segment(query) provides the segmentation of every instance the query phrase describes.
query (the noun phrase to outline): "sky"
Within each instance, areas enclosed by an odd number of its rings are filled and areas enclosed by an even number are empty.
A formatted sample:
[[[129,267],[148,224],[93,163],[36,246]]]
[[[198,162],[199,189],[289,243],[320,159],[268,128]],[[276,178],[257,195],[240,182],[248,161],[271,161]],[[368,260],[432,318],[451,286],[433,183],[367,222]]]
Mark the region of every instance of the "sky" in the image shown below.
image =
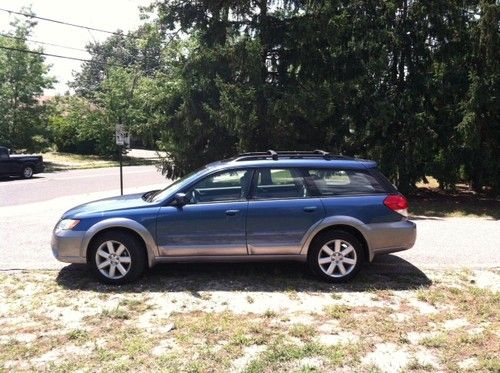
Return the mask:
[[[149,5],[152,0],[4,0],[0,0],[0,8],[16,11],[20,11],[24,7],[30,7],[37,16],[54,19],[76,24],[112,31],[120,29],[126,32],[137,28],[142,22],[139,17],[139,6]],[[94,41],[102,41],[111,35],[104,33],[71,27],[41,20],[39,20],[30,39],[83,49],[87,43]],[[63,94],[68,90],[67,82],[72,80],[72,71],[80,69],[81,62],[52,57],[46,57],[46,63],[51,64],[50,74],[58,80],[53,89],[44,91],[46,95]],[[86,59],[90,57],[86,52],[66,49],[43,45],[44,52]],[[5,33],[11,30],[10,22],[17,17],[21,19],[25,17],[0,11],[0,32]],[[39,44],[29,43],[33,47],[40,47]]]

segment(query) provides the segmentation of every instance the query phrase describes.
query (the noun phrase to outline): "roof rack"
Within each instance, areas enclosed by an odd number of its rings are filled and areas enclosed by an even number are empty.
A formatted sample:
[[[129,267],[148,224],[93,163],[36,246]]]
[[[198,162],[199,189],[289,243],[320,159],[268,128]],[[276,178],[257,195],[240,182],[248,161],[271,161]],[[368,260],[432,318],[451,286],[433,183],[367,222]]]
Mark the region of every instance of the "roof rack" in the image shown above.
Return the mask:
[[[252,160],[268,159],[277,160],[281,158],[296,159],[313,158],[322,158],[326,160],[337,159],[353,159],[355,158],[339,155],[331,155],[328,151],[317,149],[312,151],[279,151],[269,150],[265,152],[249,152],[240,154],[236,156],[231,160],[235,161]]]

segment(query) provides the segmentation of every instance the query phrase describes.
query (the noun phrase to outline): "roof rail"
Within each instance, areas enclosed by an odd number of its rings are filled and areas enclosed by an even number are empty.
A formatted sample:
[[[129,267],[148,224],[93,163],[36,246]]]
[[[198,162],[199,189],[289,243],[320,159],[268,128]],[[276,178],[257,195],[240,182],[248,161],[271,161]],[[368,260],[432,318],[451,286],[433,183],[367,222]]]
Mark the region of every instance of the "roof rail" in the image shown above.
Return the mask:
[[[276,151],[272,150],[268,150],[267,153],[270,154],[273,160],[278,160],[278,153]]]
[[[253,160],[268,159],[277,160],[281,158],[295,159],[314,158],[322,158],[326,160],[337,159],[354,159],[346,156],[338,155],[331,155],[328,151],[317,149],[312,151],[279,151],[269,150],[265,152],[249,152],[240,154],[232,158],[233,161]]]
[[[312,152],[322,155],[325,159],[331,159],[331,157],[330,153],[323,150],[317,149]]]

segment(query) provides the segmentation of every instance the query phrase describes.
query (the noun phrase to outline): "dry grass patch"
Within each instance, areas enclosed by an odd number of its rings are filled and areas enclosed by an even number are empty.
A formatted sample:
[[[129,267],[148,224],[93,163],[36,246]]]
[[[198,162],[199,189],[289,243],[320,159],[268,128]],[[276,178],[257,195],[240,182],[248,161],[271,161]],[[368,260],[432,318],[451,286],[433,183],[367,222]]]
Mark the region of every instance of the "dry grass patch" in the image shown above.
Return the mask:
[[[432,281],[409,275],[364,274],[350,284],[330,285],[308,278],[275,273],[271,277],[239,275],[219,279],[197,270],[195,279],[179,275],[145,277],[139,284],[116,287],[101,285],[77,271],[63,281],[57,272],[32,271],[0,273],[0,289],[3,299],[0,309],[0,370],[50,371],[101,370],[121,372],[132,370],[208,372],[212,371],[257,372],[286,371],[437,371],[498,371],[500,294],[487,286],[479,287],[475,280],[479,276],[492,282],[500,279],[497,271],[426,272]]]
[[[53,152],[48,152],[42,154],[46,168],[46,172],[81,169],[115,167],[119,166],[119,161],[100,156],[92,155],[85,155],[69,153]],[[156,163],[156,159],[143,159],[124,156],[123,163],[125,166],[134,165],[148,165]]]

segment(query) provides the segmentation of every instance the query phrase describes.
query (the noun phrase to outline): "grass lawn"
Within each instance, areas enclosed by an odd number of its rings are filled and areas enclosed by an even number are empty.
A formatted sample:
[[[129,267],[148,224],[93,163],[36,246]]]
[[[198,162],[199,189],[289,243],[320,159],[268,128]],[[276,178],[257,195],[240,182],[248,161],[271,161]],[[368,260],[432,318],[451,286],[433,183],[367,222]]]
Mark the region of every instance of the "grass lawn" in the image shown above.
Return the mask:
[[[468,190],[465,185],[457,185],[457,189],[453,192],[447,192],[441,191],[435,184],[430,186],[418,185],[417,194],[409,197],[410,210],[410,214],[414,216],[456,217],[479,217],[495,219],[500,219],[500,199],[478,195]]]
[[[349,284],[335,286],[312,279],[297,264],[221,265],[181,265],[157,267],[137,284],[111,288],[94,282],[80,266],[69,266],[60,271],[33,271],[0,273],[0,315],[0,371],[120,371],[139,370],[201,372],[231,371],[235,372],[388,371],[466,371],[499,372],[500,298],[498,288],[500,273],[493,271],[418,272],[403,274],[365,273]]]
[[[80,169],[98,168],[115,167],[119,166],[119,162],[115,160],[93,155],[82,155],[69,153],[51,152],[42,154],[46,168],[46,172],[52,172],[56,171]],[[147,159],[135,158],[124,156],[123,163],[125,166],[136,165],[144,165],[153,164],[156,162],[151,159]]]

